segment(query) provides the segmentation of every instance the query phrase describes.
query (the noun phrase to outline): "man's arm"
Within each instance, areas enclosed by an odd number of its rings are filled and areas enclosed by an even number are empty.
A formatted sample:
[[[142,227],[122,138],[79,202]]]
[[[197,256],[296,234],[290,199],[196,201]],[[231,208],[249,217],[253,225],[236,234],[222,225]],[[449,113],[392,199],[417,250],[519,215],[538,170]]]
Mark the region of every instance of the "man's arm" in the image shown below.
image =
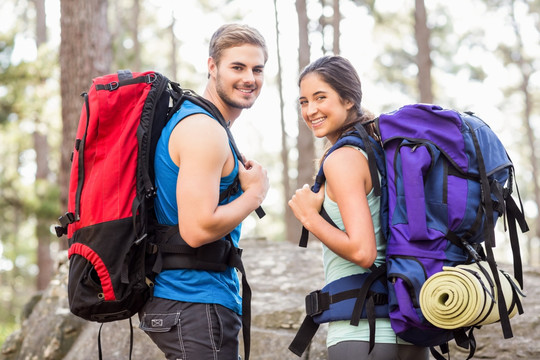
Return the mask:
[[[230,148],[226,131],[217,121],[203,114],[196,114],[183,119],[172,132],[169,142],[169,150],[172,160],[180,167],[176,189],[178,209],[178,222],[182,238],[192,247],[198,247],[221,238],[229,233],[260,205],[265,196],[268,189],[268,181],[265,170],[257,163],[249,161],[246,169],[239,163],[240,179],[242,188],[245,192],[231,203],[218,207],[220,178],[229,174],[234,169],[234,159]]]

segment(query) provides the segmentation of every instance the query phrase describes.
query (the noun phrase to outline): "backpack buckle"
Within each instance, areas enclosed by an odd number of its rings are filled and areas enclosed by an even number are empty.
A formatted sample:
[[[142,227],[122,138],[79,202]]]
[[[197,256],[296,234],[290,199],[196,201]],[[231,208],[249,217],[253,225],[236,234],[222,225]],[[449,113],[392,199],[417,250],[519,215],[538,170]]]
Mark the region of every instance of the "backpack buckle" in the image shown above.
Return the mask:
[[[368,293],[368,297],[371,297],[373,300],[375,305],[384,305],[388,304],[388,296],[387,294],[372,292],[371,291]]]
[[[307,295],[305,299],[306,314],[312,317],[321,313],[329,308],[330,297],[328,292],[322,293],[321,290],[316,290]]]
[[[147,84],[151,84],[156,81],[157,77],[158,76],[154,73],[151,73],[146,75],[147,79],[146,82]]]
[[[113,91],[119,88],[119,82],[115,81],[112,82],[106,85],[107,90],[112,91]]]
[[[58,238],[62,237],[63,235],[67,235],[68,231],[67,232],[67,228],[59,226],[55,226],[55,231]]]
[[[59,217],[58,220],[61,226],[65,228],[67,228],[68,225],[71,224],[76,221],[75,215],[71,212],[66,212],[63,216]]]

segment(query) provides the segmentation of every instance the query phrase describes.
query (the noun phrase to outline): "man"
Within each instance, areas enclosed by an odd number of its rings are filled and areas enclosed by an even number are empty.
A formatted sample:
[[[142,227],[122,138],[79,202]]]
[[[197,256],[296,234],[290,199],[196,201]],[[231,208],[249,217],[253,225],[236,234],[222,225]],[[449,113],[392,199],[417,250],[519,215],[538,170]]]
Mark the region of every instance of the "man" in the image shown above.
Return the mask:
[[[155,205],[157,218],[161,224],[172,225],[178,224],[180,235],[189,246],[197,248],[227,237],[238,247],[241,222],[263,202],[269,186],[266,170],[253,160],[245,160],[245,167],[232,150],[225,128],[204,109],[190,102],[185,102],[164,129],[158,142],[155,158],[155,170],[157,190]],[[225,360],[238,360],[238,334],[241,327],[242,302],[238,277],[235,269],[229,266],[225,272],[187,269],[163,270],[155,280],[154,296],[140,313],[141,327],[166,355],[167,359]],[[268,57],[264,39],[256,29],[242,25],[231,24],[220,27],[210,39],[208,66],[208,81],[203,97],[215,105],[230,127],[243,110],[252,106],[260,93],[263,82],[263,70]],[[228,188],[238,175],[241,190],[220,201],[220,192]]]

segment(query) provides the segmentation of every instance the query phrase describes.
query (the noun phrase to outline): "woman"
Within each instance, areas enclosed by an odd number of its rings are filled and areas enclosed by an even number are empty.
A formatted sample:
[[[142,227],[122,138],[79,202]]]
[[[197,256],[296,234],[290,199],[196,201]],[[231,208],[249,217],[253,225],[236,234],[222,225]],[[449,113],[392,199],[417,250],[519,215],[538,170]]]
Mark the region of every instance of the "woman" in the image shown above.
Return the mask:
[[[322,241],[325,279],[328,283],[347,276],[366,272],[373,264],[378,265],[384,263],[386,245],[382,236],[379,216],[380,206],[379,197],[374,195],[366,153],[361,149],[350,146],[344,146],[332,152],[324,161],[325,185],[318,193],[313,193],[307,185],[297,191],[288,204],[305,228]],[[344,132],[351,129],[354,124],[370,120],[371,115],[363,114],[361,104],[362,94],[359,76],[350,62],[340,56],[324,56],[305,68],[299,79],[300,95],[299,100],[303,119],[317,138],[325,137],[332,146]],[[334,321],[329,324],[327,342],[329,360],[366,359],[407,359],[416,360],[429,359],[428,349],[408,344],[396,336],[387,318],[377,318],[376,323],[375,346],[369,354],[369,326],[366,319],[361,320],[359,326],[352,326],[349,321]],[[339,229],[323,219],[319,213],[322,205]],[[368,133],[373,136],[373,130],[368,128]]]

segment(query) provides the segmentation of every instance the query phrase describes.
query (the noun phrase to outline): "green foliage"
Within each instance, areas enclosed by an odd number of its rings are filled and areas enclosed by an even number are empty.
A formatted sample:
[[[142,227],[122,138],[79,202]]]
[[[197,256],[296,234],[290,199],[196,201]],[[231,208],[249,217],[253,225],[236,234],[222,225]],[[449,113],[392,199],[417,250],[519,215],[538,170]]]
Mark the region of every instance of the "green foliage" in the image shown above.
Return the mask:
[[[9,323],[2,323],[2,325],[0,328],[0,346],[5,342],[6,338],[19,328],[19,325],[13,322]]]
[[[53,224],[59,213],[58,186],[52,173],[45,178],[36,180],[36,151],[48,151],[47,165],[52,171],[57,169],[59,134],[60,115],[58,85],[56,79],[58,72],[57,49],[45,46],[39,47],[34,60],[13,61],[18,39],[23,38],[28,39],[28,34],[21,30],[28,25],[16,20],[13,28],[5,32],[0,32],[0,158],[0,223],[0,330],[0,344],[5,337],[16,328],[16,324],[19,320],[22,308],[35,289],[35,279],[38,271],[36,263],[37,233],[54,241],[55,237],[50,233],[48,224]],[[46,137],[46,149],[35,149],[34,135],[37,131]],[[17,11],[27,10],[17,7]]]
[[[9,114],[13,113],[14,109],[14,94],[10,92],[9,84],[14,82],[14,76],[10,70],[13,66],[11,63],[11,57],[14,46],[14,33],[8,33],[2,34],[0,33],[0,105],[0,125],[7,122]]]
[[[29,215],[34,215],[38,218],[51,220],[52,224],[61,212],[59,200],[60,192],[58,185],[47,180],[37,179],[34,184],[34,197],[27,199],[27,203],[24,205]]]

